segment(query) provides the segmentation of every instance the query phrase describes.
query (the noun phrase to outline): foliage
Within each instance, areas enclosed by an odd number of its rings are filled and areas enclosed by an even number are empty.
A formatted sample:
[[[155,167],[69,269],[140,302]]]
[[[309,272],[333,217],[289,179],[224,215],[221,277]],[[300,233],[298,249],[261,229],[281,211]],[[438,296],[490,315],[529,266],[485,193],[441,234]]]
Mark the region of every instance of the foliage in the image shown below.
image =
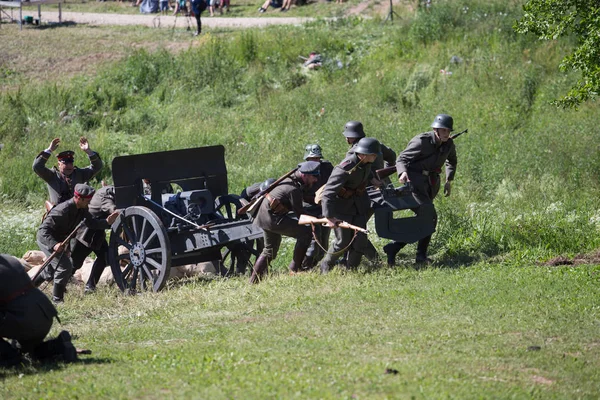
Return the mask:
[[[561,71],[578,71],[582,76],[564,97],[554,102],[563,107],[571,107],[575,108],[585,101],[595,99],[600,91],[600,7],[597,2],[586,0],[529,0],[523,7],[525,13],[515,25],[516,31],[520,33],[532,33],[542,40],[556,40],[561,37],[573,37],[576,43],[572,52],[563,59],[560,65]]]

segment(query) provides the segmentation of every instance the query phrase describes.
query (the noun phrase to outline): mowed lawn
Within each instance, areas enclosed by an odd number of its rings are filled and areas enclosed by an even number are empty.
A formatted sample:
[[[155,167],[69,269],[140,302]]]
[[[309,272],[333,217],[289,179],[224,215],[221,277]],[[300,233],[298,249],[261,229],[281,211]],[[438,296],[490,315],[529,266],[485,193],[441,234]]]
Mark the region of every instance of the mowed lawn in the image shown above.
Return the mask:
[[[249,286],[244,279],[214,280],[196,279],[175,283],[161,293],[126,297],[106,288],[93,296],[83,296],[75,286],[67,295],[67,303],[60,308],[63,325],[53,327],[53,333],[66,328],[74,334],[77,347],[92,349],[93,355],[81,356],[80,363],[68,365],[32,366],[16,370],[2,370],[1,398],[388,398],[597,398],[600,394],[600,266],[555,267],[494,265],[476,265],[459,269],[431,268],[420,270],[404,268],[346,273],[335,272],[327,276],[312,273],[296,276],[276,274],[257,286]]]

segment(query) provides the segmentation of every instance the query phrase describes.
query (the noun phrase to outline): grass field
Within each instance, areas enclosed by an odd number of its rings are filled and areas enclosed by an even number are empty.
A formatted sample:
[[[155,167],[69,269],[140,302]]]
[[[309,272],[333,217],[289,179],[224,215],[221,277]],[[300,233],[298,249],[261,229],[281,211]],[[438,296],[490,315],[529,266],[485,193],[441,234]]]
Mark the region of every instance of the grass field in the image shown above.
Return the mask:
[[[62,328],[74,332],[77,344],[95,352],[76,365],[29,366],[18,370],[1,370],[0,398],[554,398],[599,398],[599,266],[595,257],[586,264],[552,267],[541,264],[554,257],[591,253],[600,249],[600,146],[597,139],[598,103],[589,101],[577,111],[557,109],[549,103],[575,82],[576,74],[558,72],[559,61],[569,51],[570,40],[543,42],[513,33],[512,25],[520,14],[520,1],[436,1],[430,12],[415,12],[415,3],[403,3],[397,8],[402,17],[393,24],[355,18],[290,27],[243,30],[212,30],[195,40],[186,32],[134,27],[59,26],[19,31],[16,26],[3,24],[0,30],[0,143],[6,144],[0,155],[0,252],[19,256],[33,247],[46,187],[30,170],[34,156],[58,135],[69,148],[84,134],[107,163],[97,180],[112,178],[110,162],[114,156],[218,144],[225,145],[230,193],[238,193],[249,184],[283,174],[301,160],[305,143],[318,142],[328,159],[338,163],[346,149],[341,133],[346,120],[362,120],[368,133],[399,152],[414,135],[427,130],[437,112],[452,114],[458,131],[469,127],[469,133],[456,140],[459,164],[452,197],[435,199],[440,222],[431,246],[432,268],[414,270],[414,245],[403,250],[399,268],[374,270],[364,264],[358,273],[290,276],[284,273],[292,252],[287,240],[273,267],[273,277],[253,288],[243,278],[174,281],[163,293],[125,297],[106,287],[90,297],[73,285],[61,310]],[[328,60],[320,71],[303,71],[298,56],[317,50]],[[379,251],[387,241],[371,236]]]
[[[127,298],[107,290],[85,298],[77,292],[69,293],[71,300],[61,308],[62,328],[75,333],[77,346],[94,350],[75,365],[53,365],[3,371],[2,398],[520,398],[597,398],[600,366],[598,289],[600,270],[598,266],[548,268],[535,266],[475,265],[469,268],[416,270],[403,269],[328,275],[276,276],[257,287],[249,287],[244,280],[189,280],[160,293]]]

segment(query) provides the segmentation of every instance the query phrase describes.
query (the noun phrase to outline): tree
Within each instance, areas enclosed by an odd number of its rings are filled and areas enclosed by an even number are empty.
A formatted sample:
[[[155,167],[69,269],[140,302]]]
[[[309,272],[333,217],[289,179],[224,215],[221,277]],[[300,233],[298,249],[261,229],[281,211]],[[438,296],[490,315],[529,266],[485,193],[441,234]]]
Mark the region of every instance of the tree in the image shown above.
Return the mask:
[[[514,26],[515,31],[523,34],[529,32],[535,34],[540,40],[555,40],[561,37],[574,35],[577,44],[572,53],[566,56],[560,64],[561,71],[575,70],[581,72],[581,77],[565,96],[553,103],[564,108],[576,108],[583,102],[596,98],[600,90],[600,0],[529,0],[523,7],[524,15]]]

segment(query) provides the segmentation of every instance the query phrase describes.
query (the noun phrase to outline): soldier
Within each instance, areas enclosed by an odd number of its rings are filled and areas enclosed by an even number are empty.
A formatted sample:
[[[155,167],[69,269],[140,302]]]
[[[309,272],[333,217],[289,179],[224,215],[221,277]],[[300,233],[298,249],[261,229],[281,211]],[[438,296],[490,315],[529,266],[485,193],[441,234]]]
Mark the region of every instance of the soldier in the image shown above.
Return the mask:
[[[243,190],[240,195],[241,198],[249,202],[255,198],[259,193],[269,188],[269,187],[277,180],[273,178],[269,178],[264,181],[255,183],[248,187]]]
[[[41,291],[34,287],[27,273],[17,259],[3,253],[0,258],[0,366],[17,366],[21,361],[21,353],[30,353],[34,358],[42,360],[62,355],[64,361],[71,362],[77,359],[76,351],[71,342],[70,334],[66,331],[62,331],[56,339],[42,342],[50,330],[53,322],[53,318],[57,317],[57,311],[47,297]],[[13,339],[18,342],[20,351],[1,338]]]
[[[341,220],[360,227],[366,228],[370,206],[370,201],[366,189],[371,171],[371,166],[380,152],[380,145],[377,139],[366,137],[359,140],[352,153],[347,155],[343,161],[335,167],[323,190],[322,199],[323,215],[329,220],[330,226],[334,227]],[[377,254],[374,248],[370,246],[366,235],[360,232],[353,238],[353,231],[337,227],[334,228],[335,238],[333,245],[332,252],[327,254],[321,263],[321,273],[328,273],[331,268],[342,253],[348,249],[347,268],[356,268],[359,264],[363,255],[372,260],[377,259]]]
[[[261,201],[253,223],[264,230],[264,248],[254,266],[249,282],[256,283],[267,273],[269,263],[276,258],[282,239],[282,235],[296,238],[296,242],[292,260],[289,266],[290,272],[298,272],[311,241],[311,230],[308,226],[298,225],[298,221],[288,215],[291,211],[298,217],[305,212],[302,206],[302,187],[314,184],[318,179],[320,163],[312,161],[300,163],[297,171],[271,190]]]
[[[304,161],[314,161],[320,163],[320,173],[317,182],[309,187],[305,187],[303,193],[303,204],[306,214],[319,218],[322,217],[322,209],[321,205],[316,203],[315,199],[317,191],[324,186],[331,174],[334,168],[330,161],[323,160],[322,149],[318,144],[310,144],[305,147]],[[307,251],[305,259],[302,265],[302,270],[309,270],[315,267],[318,262],[320,261],[328,247],[331,228],[320,225],[314,226],[314,234],[310,246]]]
[[[82,227],[76,236],[77,239],[72,249],[73,268],[76,270],[82,266],[85,259],[92,251],[96,254],[96,259],[93,264],[90,276],[85,287],[85,292],[90,293],[95,291],[97,282],[98,282],[107,264],[108,252],[108,245],[104,228],[98,230],[85,227]],[[101,188],[95,192],[89,204],[88,209],[89,213],[96,219],[105,219],[116,210],[114,185],[108,185]]]
[[[37,287],[45,280],[54,279],[53,300],[57,304],[63,302],[66,285],[72,274],[73,266],[69,251],[63,247],[62,243],[83,219],[87,227],[94,229],[108,229],[116,219],[119,211],[112,212],[106,219],[94,219],[87,209],[95,191],[91,186],[82,183],[75,185],[74,197],[52,208],[37,231],[37,242],[41,250],[49,257],[54,251],[60,253],[40,275],[34,283]],[[78,253],[73,253],[74,258],[80,257]],[[81,248],[75,250],[80,251]]]
[[[444,195],[449,197],[451,190],[451,183],[454,178],[457,162],[457,157],[454,143],[449,134],[453,129],[453,118],[446,114],[438,114],[431,125],[433,131],[420,134],[411,139],[406,148],[398,157],[396,165],[400,183],[411,182],[415,198],[421,204],[427,204],[433,206],[433,201],[440,188],[440,179],[441,167],[445,164],[446,181],[444,187]],[[416,263],[427,263],[432,261],[427,258],[427,250],[431,239],[430,235],[418,241]],[[407,243],[393,242],[384,246],[388,264],[394,266],[396,255]],[[434,224],[437,224],[437,216],[433,207]],[[418,213],[418,209],[414,211]]]
[[[381,151],[374,162],[371,167],[372,173],[371,181],[378,186],[380,186],[385,183],[392,183],[388,180],[381,183],[374,174],[376,170],[384,168],[384,167],[394,165],[396,161],[396,153],[391,149],[380,142]],[[347,155],[353,152],[359,140],[365,136],[363,125],[360,121],[348,121],[345,126],[343,134],[345,137],[347,142],[350,146]]]
[[[88,141],[85,137],[80,137],[79,147],[88,155],[91,165],[85,168],[74,167],[74,152],[69,150],[61,152],[57,155],[58,163],[57,167],[49,169],[46,166],[48,159],[53,151],[59,146],[60,138],[53,139],[49,147],[45,150],[38,154],[33,163],[33,171],[47,183],[49,194],[49,200],[54,206],[73,197],[75,184],[87,182],[99,172],[103,165],[102,161],[97,153],[91,150]]]

